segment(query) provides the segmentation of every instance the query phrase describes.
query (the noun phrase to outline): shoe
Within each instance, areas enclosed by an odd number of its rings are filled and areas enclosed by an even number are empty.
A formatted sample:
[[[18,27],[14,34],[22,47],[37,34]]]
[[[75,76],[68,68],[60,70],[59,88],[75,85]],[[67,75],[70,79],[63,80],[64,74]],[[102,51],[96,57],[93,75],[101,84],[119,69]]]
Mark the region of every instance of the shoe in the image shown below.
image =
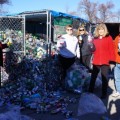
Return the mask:
[[[118,92],[116,92],[112,94],[112,97],[116,97],[120,96],[120,93]]]

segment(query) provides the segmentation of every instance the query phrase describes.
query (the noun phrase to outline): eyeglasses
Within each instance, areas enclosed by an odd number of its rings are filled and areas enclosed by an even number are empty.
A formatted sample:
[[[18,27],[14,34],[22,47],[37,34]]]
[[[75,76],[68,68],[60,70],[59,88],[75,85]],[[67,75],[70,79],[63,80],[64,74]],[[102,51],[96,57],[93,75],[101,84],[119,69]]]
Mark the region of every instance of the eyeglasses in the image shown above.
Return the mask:
[[[79,31],[84,31],[84,29],[79,29]]]
[[[67,31],[72,31],[74,29],[67,29]]]

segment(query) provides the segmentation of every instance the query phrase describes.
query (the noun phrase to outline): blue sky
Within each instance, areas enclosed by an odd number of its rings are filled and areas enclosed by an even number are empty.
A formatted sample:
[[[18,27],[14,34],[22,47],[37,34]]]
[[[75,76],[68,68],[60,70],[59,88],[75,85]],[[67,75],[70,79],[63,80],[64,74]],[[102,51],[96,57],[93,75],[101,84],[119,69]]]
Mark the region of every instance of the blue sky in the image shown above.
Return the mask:
[[[11,0],[11,4],[13,5],[7,6],[7,11],[9,11],[11,13],[16,13],[26,11],[36,10],[49,9],[57,11],[64,12],[66,11],[66,7],[70,6],[68,7],[71,7],[68,9],[72,10],[76,10],[76,7],[79,1],[80,0],[19,0],[21,1],[15,0]],[[73,2],[70,2],[71,1]]]
[[[10,13],[17,13],[27,11],[39,10],[48,9],[57,11],[62,12],[66,12],[66,8],[68,7],[69,11],[75,11],[77,8],[77,4],[78,4],[80,0],[9,0],[11,1],[11,5],[4,6],[4,9],[8,11]],[[115,8],[113,9],[117,10],[120,9],[119,6],[120,4],[118,0],[113,0],[114,5],[115,3]],[[108,1],[110,0],[90,0],[93,1],[98,1],[99,3],[103,3]]]

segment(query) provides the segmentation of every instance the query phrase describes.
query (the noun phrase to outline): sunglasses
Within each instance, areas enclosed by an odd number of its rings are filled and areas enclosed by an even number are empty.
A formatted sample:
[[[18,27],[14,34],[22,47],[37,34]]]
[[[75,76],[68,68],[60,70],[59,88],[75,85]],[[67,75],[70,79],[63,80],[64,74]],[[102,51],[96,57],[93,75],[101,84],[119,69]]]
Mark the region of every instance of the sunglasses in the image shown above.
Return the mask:
[[[79,29],[79,31],[84,31],[84,29]]]
[[[67,31],[72,31],[74,29],[67,29]]]

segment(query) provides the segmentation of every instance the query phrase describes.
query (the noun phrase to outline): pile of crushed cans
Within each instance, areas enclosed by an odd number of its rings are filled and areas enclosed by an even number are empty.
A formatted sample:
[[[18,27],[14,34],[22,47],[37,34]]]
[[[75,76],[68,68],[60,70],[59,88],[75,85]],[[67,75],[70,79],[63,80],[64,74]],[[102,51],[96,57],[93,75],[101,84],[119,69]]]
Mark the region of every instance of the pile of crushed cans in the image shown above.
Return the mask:
[[[46,43],[44,39],[39,39],[35,37],[30,34],[26,34],[26,56],[22,57],[21,57],[13,51],[18,51],[22,50],[23,35],[21,31],[6,30],[6,35],[3,36],[4,40],[4,44],[5,43],[9,41],[13,43],[12,44],[9,48],[9,50],[6,54],[4,60],[4,66],[5,67],[1,68],[5,75],[2,79],[2,82],[0,90],[0,105],[2,106],[8,104],[12,104],[21,106],[21,108],[28,108],[33,110],[37,113],[48,113],[48,112],[52,114],[62,113],[65,117],[67,119],[72,119],[73,115],[74,115],[73,111],[72,111],[68,109],[68,105],[76,103],[77,99],[78,98],[67,96],[66,97],[66,92],[61,86],[63,79],[63,71],[57,57],[56,45],[54,43],[51,47],[51,57],[47,57],[46,54],[47,54],[46,47]],[[73,92],[81,94],[82,90],[72,89]],[[83,67],[82,65],[82,69],[83,71]],[[88,75],[83,75],[86,76]]]
[[[26,108],[33,109],[37,112],[35,113],[43,113],[50,112],[51,114],[55,114],[61,112],[67,118],[68,118],[73,115],[73,111],[68,110],[68,104],[77,102],[76,101],[76,98],[71,98],[68,96],[64,96],[64,91],[61,89],[60,82],[63,77],[62,74],[61,66],[59,64],[58,60],[49,58],[39,61],[35,59],[29,59],[25,57],[20,62],[16,64],[16,61],[12,62],[11,61],[6,59],[5,62],[6,60],[5,69],[7,75],[8,73],[8,80],[4,81],[3,80],[3,84],[0,90],[0,100],[3,105],[5,104],[12,103],[10,104],[21,105],[19,106]],[[8,58],[12,54],[9,54]]]

